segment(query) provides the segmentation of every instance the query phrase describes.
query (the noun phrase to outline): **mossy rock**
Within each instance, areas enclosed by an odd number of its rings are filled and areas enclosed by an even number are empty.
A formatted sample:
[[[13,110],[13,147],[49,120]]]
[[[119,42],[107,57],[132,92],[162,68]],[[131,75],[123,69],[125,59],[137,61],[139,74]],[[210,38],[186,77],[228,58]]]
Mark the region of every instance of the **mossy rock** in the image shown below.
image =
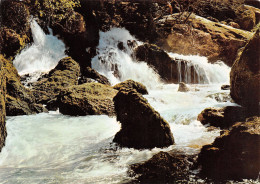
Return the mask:
[[[127,80],[125,81],[120,83],[115,85],[116,86],[113,86],[114,89],[119,90],[124,89],[122,88],[129,89],[134,89],[138,92],[144,95],[147,94],[148,94],[148,90],[147,90],[146,86],[145,86],[142,84],[138,82],[131,80]]]

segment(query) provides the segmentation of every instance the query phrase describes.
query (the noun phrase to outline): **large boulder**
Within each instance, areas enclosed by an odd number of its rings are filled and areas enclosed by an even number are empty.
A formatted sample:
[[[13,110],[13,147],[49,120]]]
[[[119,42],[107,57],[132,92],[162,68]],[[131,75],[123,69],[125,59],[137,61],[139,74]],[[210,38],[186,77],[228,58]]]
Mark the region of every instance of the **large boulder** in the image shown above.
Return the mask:
[[[113,98],[117,93],[118,91],[109,86],[104,85],[99,83],[84,83],[86,84],[71,86],[67,88],[63,89],[60,95],[60,99],[58,100],[57,105],[59,109],[62,114],[77,116],[78,115],[82,116],[85,115],[100,115],[104,114],[109,115],[113,115],[115,114],[114,107]]]
[[[260,165],[260,146],[260,117],[251,117],[246,120],[246,122],[240,123],[235,124],[230,131],[226,131],[211,144],[203,147],[199,155],[198,160],[199,165],[201,165],[201,174],[206,177],[210,178],[219,179],[230,179],[234,180],[249,179],[256,179],[259,177]]]
[[[260,90],[260,66],[259,68],[260,62],[260,52],[259,54],[260,46],[260,30],[259,27],[251,40],[248,43],[239,54],[234,64],[231,69],[230,77],[231,89],[231,96],[235,102],[241,105],[246,107],[252,111],[252,114],[259,113]]]
[[[0,151],[5,144],[5,140],[7,135],[6,128],[6,124],[5,120],[6,120],[5,116],[6,116],[5,108],[5,104],[6,86],[6,80],[5,73],[4,64],[2,59],[0,59]]]
[[[21,84],[20,77],[16,69],[11,62],[12,61],[6,60],[1,54],[0,56],[0,60],[2,60],[4,64],[4,68],[6,77],[6,88],[7,92],[6,97],[6,114],[9,116],[22,115],[26,115],[33,114],[45,111],[45,110],[42,106],[37,104],[34,96],[30,89],[26,88]]]
[[[92,80],[96,81],[102,84],[109,85],[110,85],[110,83],[108,79],[104,76],[100,74],[95,70],[89,67],[84,67],[86,68],[81,69],[81,78],[79,80],[79,84],[80,84],[86,83]]]
[[[138,92],[144,95],[147,94],[148,94],[148,90],[147,90],[146,86],[145,86],[142,84],[138,82],[134,81],[130,79],[115,85],[116,86],[113,86],[114,89],[119,90],[124,89],[122,88],[129,89],[134,89]]]
[[[159,113],[152,108],[144,97],[134,89],[121,89],[118,93],[114,98],[115,108],[117,116],[117,120],[121,123],[121,129],[115,136],[113,141],[119,144],[120,146],[134,148],[138,149],[142,149],[158,147],[166,147],[171,145],[174,143],[174,139],[168,123],[161,117]]]
[[[41,78],[34,84],[33,85],[33,92],[37,102],[42,104],[46,104],[47,102],[56,98],[59,94],[62,89],[73,85],[77,85],[78,83],[78,79],[80,75],[80,69],[79,64],[70,57],[67,57],[60,60],[57,66],[48,73]]]
[[[163,152],[161,151],[146,162],[137,164],[131,165],[131,169],[137,177],[136,176],[136,180],[140,183],[186,183],[191,182],[189,177],[190,173],[190,168],[192,167],[194,160],[194,155],[185,155],[185,154],[174,151],[167,152]]]
[[[245,120],[248,116],[247,109],[242,107],[234,106],[226,106],[228,107],[220,108],[207,108],[205,109],[198,115],[197,120],[201,122],[204,125],[208,125],[223,128],[228,128],[235,124],[236,122],[245,121]]]

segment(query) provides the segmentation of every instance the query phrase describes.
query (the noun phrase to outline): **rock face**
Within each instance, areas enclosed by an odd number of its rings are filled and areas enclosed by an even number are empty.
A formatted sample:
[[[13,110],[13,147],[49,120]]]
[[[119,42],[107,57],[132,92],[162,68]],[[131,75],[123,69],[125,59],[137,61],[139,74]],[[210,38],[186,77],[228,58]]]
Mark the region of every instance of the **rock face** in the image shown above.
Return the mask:
[[[89,67],[84,67],[86,68],[82,69],[81,74],[81,78],[79,80],[79,84],[87,83],[88,82],[92,80],[94,80],[102,84],[109,85],[110,85],[110,83],[108,79],[104,76],[100,74],[95,70]]]
[[[223,128],[228,128],[235,124],[236,122],[245,121],[245,120],[248,116],[247,109],[242,107],[234,106],[226,106],[228,107],[220,108],[207,108],[205,109],[198,115],[197,120],[201,122],[204,125],[208,124],[211,126],[213,126]]]
[[[45,104],[49,101],[55,99],[63,88],[78,84],[78,79],[80,75],[80,69],[79,64],[70,57],[66,57],[66,58],[61,59],[56,67],[47,74],[38,80],[38,82],[33,85],[34,95],[35,96],[38,103]]]
[[[132,80],[127,80],[125,81],[120,83],[114,86],[113,88],[117,90],[120,90],[124,88],[127,89],[134,89],[139,93],[144,95],[149,93],[148,92],[148,91],[146,87],[142,84],[138,82],[136,82]]]
[[[0,59],[0,151],[5,144],[5,140],[7,135],[6,128],[5,116],[6,116],[5,108],[5,104],[6,86],[6,79],[5,75],[4,64],[2,59]]]
[[[179,83],[178,93],[179,92],[186,92],[190,91],[186,84],[183,82]]]
[[[259,176],[260,166],[260,146],[260,117],[252,117],[247,119],[245,123],[238,123],[234,125],[230,131],[227,131],[215,140],[213,144],[204,146],[201,151],[198,158],[198,162],[202,168],[201,173],[206,177],[217,179],[232,179],[237,180],[249,178],[250,179],[255,179]]]
[[[170,152],[162,152],[162,151],[157,154],[147,161],[143,163],[137,164],[132,165],[131,168],[132,169],[134,173],[138,175],[137,180],[141,183],[187,183],[189,180],[189,170],[192,166],[192,164],[194,161],[194,156],[190,155],[185,155],[177,152],[177,153],[172,151]]]
[[[159,147],[166,147],[171,145],[174,143],[174,139],[168,123],[152,108],[144,97],[134,89],[122,89],[114,98],[115,108],[117,116],[117,120],[121,122],[121,129],[115,136],[113,141],[119,144],[120,146],[141,149]]]
[[[60,100],[59,98],[57,107],[58,106],[61,113],[63,114],[76,116],[79,115],[83,116],[84,115],[99,115],[103,114],[110,115],[114,115],[115,113],[114,108],[113,97],[117,94],[117,90],[115,90],[111,87],[97,83],[84,83],[86,84],[72,86],[67,88],[63,89],[60,95]]]
[[[245,47],[240,53],[231,69],[230,77],[231,89],[231,96],[235,102],[250,109],[251,109],[252,113],[259,113],[260,90],[260,66],[259,68],[260,62],[260,52],[259,54],[260,46],[260,30],[259,27],[253,37]]]

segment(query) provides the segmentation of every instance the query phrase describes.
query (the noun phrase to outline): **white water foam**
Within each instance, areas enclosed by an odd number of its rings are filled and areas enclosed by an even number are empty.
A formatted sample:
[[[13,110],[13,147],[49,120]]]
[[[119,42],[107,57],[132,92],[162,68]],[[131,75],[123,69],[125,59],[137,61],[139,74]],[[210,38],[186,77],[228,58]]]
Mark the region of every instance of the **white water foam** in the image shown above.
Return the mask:
[[[20,75],[22,75],[30,73],[36,73],[36,79],[40,72],[47,72],[56,66],[59,60],[66,56],[65,53],[65,44],[51,33],[50,35],[46,35],[39,25],[37,23],[34,19],[31,22],[31,28],[33,39],[33,44],[24,49],[21,53],[16,56],[13,62]]]

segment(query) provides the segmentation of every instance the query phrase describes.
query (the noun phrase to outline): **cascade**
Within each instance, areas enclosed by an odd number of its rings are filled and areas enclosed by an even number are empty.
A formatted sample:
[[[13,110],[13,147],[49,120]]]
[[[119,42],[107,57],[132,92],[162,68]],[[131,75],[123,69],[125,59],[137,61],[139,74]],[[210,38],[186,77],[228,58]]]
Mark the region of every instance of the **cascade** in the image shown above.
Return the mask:
[[[16,56],[13,62],[15,67],[17,68],[19,74],[21,75],[34,73],[36,75],[35,78],[40,75],[39,73],[43,72],[47,72],[56,66],[59,60],[66,56],[65,53],[65,44],[60,40],[52,34],[52,30],[50,28],[49,30],[51,34],[49,35],[45,34],[44,32],[34,19],[31,22],[31,28],[33,39],[33,43],[26,48],[21,51],[21,53]]]

